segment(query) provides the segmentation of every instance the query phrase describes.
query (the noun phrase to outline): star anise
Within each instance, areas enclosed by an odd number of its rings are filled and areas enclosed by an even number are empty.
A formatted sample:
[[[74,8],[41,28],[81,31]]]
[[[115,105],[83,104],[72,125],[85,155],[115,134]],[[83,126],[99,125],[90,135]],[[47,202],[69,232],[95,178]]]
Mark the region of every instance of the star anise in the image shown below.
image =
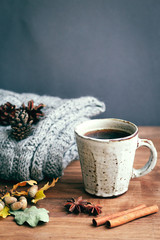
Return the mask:
[[[91,203],[86,200],[82,199],[82,196],[78,197],[77,199],[71,198],[71,200],[67,200],[67,203],[64,205],[67,210],[72,213],[72,212],[77,213],[84,212],[86,210],[86,206]]]
[[[28,103],[28,106],[25,106],[24,102],[21,107],[21,109],[26,111],[28,113],[29,117],[28,121],[30,122],[32,119],[33,123],[34,123],[38,122],[41,116],[42,118],[44,115],[44,113],[40,110],[44,107],[46,106],[43,104],[42,103],[37,106],[34,105],[34,101],[32,100],[31,99]]]
[[[86,207],[87,212],[91,215],[98,215],[102,212],[101,208],[103,207],[98,204],[94,205],[96,204],[88,204]]]

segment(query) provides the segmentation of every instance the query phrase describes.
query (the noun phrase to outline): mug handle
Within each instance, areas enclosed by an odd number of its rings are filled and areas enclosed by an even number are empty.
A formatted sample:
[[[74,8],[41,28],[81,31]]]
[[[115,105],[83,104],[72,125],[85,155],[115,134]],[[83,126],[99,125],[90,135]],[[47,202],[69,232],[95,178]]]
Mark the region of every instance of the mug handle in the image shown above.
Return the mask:
[[[139,169],[134,169],[133,167],[132,178],[134,178],[146,175],[147,174],[152,171],[156,164],[157,160],[157,152],[151,140],[146,139],[142,139],[138,138],[138,140],[137,149],[142,146],[145,146],[149,148],[150,150],[150,157],[148,161],[144,166],[145,167],[143,167]]]

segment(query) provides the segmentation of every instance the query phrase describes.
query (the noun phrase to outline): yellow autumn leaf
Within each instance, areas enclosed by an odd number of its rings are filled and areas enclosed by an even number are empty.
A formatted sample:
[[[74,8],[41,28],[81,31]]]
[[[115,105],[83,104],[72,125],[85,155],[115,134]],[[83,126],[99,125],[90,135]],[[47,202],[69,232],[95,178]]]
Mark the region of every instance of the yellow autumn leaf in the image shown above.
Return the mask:
[[[9,207],[5,206],[1,212],[0,210],[0,217],[5,218],[9,215],[11,215],[9,212],[10,208],[9,210]]]
[[[36,194],[34,199],[32,199],[33,204],[34,203],[38,203],[36,202],[43,199],[47,196],[44,194],[44,191],[48,190],[50,187],[54,187],[56,182],[58,181],[58,177],[57,179],[53,179],[52,183],[50,185],[49,182],[46,184],[40,189],[38,191]]]
[[[38,201],[44,199],[46,196],[43,191],[44,190],[39,190],[36,194],[34,199],[32,199],[32,202],[36,204],[37,202]]]

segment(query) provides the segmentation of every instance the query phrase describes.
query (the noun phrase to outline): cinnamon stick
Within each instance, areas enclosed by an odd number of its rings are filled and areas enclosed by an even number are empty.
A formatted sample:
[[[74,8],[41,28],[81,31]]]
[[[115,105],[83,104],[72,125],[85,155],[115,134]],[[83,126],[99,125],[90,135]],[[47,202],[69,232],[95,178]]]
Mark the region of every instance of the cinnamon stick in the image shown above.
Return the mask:
[[[96,218],[95,217],[92,221],[94,226],[99,226],[104,224],[109,220],[123,215],[140,209],[147,207],[146,206],[145,204],[140,204],[142,205],[139,205],[135,207],[134,208],[119,212],[108,215],[103,216]]]
[[[126,214],[109,220],[106,222],[106,226],[109,228],[115,227],[126,223],[141,217],[145,216],[158,212],[159,209],[157,205],[153,205],[153,206],[143,208]]]

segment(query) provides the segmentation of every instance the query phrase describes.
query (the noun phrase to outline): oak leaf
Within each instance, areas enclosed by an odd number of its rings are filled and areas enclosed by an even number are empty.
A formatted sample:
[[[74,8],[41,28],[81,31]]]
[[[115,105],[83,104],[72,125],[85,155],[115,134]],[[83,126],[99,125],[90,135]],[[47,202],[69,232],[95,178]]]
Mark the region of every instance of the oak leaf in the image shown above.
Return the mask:
[[[14,211],[10,211],[11,214],[15,216],[15,220],[18,225],[22,225],[26,222],[32,227],[36,227],[39,222],[49,222],[49,216],[48,213],[50,212],[43,208],[39,208],[39,209],[34,206],[30,207],[32,208],[26,208],[23,212],[22,210]]]

